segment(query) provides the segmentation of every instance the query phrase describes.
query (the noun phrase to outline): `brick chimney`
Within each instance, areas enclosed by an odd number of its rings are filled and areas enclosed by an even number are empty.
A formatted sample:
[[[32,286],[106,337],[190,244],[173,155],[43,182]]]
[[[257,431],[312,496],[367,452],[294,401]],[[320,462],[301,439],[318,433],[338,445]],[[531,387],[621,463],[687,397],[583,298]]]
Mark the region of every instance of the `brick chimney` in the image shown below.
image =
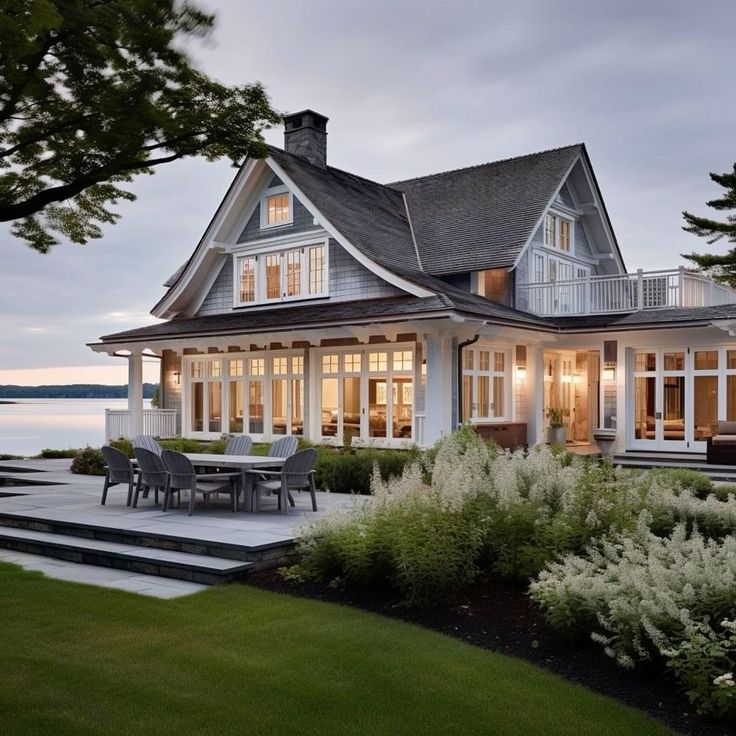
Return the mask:
[[[326,129],[328,118],[311,110],[307,109],[302,111],[290,114],[284,116],[284,147],[286,151],[303,157],[315,166],[326,167]]]

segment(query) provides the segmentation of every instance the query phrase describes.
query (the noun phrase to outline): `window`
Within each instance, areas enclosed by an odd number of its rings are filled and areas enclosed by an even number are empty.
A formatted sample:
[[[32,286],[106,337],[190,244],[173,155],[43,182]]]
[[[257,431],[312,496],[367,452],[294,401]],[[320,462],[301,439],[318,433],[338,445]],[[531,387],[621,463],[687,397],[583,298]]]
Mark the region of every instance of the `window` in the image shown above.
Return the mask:
[[[236,268],[237,280],[236,289],[237,305],[248,305],[261,302],[279,301],[326,295],[327,291],[327,270],[326,244],[321,244],[294,249],[256,255],[244,255],[236,256]]]
[[[510,390],[510,368],[511,362],[505,350],[495,350],[491,348],[466,348],[463,352],[463,420],[486,421],[495,421],[508,419],[510,415],[510,395],[507,395]]]
[[[256,301],[256,263],[255,258],[249,257],[243,257],[238,260],[239,266],[239,299],[240,303],[247,303]]]
[[[493,302],[510,305],[511,285],[508,268],[494,268],[476,272],[474,290],[478,295],[483,296]]]
[[[266,228],[287,225],[293,223],[293,201],[291,193],[282,188],[267,191],[261,201],[261,229]]]
[[[555,248],[566,252],[570,252],[572,248],[572,222],[555,214],[548,214],[545,216],[544,229],[544,245],[548,247]]]

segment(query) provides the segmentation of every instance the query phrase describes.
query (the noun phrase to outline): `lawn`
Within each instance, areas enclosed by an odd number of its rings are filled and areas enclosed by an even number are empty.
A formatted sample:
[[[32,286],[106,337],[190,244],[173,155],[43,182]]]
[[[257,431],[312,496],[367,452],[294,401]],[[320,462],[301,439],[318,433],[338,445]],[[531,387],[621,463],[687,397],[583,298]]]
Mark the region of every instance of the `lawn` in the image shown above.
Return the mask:
[[[335,605],[278,595],[239,585],[219,587],[186,598],[164,601],[123,592],[57,581],[4,564],[0,565],[0,595],[3,629],[0,662],[0,717],[4,733],[64,736],[155,734],[219,735],[248,733],[257,735],[402,734],[584,735],[667,734],[671,732],[637,712],[564,681],[523,662],[484,651],[415,626]]]

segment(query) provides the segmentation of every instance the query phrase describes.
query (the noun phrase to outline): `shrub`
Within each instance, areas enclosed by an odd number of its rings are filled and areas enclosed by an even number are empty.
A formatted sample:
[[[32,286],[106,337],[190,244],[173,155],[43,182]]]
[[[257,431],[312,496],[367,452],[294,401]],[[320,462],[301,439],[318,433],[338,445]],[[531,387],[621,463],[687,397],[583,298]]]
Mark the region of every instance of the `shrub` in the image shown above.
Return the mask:
[[[197,453],[206,452],[205,446],[197,440],[181,437],[178,437],[170,439],[162,440],[159,443],[162,448],[182,453]]]
[[[318,488],[337,493],[353,493],[367,496],[371,491],[371,480],[374,466],[378,467],[381,477],[385,481],[392,477],[401,475],[406,466],[419,458],[418,450],[382,450],[370,448],[333,448],[323,445],[316,445],[318,454],[315,466],[315,481]]]
[[[125,454],[129,458],[133,458],[134,456],[133,448],[132,443],[129,439],[122,437],[115,440],[110,440],[107,444],[112,447],[119,450]]]
[[[706,475],[701,472],[695,470],[683,468],[656,468],[649,471],[645,474],[648,483],[657,482],[661,485],[668,488],[673,489],[681,488],[691,490],[698,498],[705,498],[714,491],[714,484]]]
[[[54,449],[46,448],[39,453],[37,457],[48,459],[65,459],[74,458],[79,451],[79,449],[70,448],[66,449]]]
[[[70,467],[71,472],[77,474],[91,475],[100,476],[105,474],[105,462],[101,450],[97,448],[86,447],[77,451],[74,457]]]
[[[643,660],[664,658],[683,682],[691,698],[703,710],[721,710],[726,707],[720,688],[730,687],[714,680],[732,670],[734,649],[733,630],[715,633],[711,624],[732,618],[736,604],[736,537],[728,536],[721,540],[709,539],[697,532],[689,533],[685,524],[679,525],[669,537],[662,538],[648,531],[648,516],[644,511],[637,532],[591,546],[585,555],[569,555],[560,562],[550,564],[530,586],[530,594],[542,607],[551,623],[562,630],[579,633],[589,632],[621,666],[631,667]]]

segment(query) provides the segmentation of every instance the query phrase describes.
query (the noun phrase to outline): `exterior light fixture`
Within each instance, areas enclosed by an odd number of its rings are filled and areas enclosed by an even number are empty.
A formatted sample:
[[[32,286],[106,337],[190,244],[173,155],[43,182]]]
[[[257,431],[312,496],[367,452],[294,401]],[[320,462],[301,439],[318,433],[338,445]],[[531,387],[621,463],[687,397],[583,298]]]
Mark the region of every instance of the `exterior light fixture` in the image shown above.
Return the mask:
[[[176,385],[180,385],[181,381],[181,372],[179,371],[174,371],[173,374],[175,381]]]
[[[522,365],[518,365],[516,368],[516,375],[517,379],[521,381],[526,379],[526,366]]]
[[[602,376],[604,381],[615,381],[616,377],[616,371],[615,366],[608,365],[603,367]]]

